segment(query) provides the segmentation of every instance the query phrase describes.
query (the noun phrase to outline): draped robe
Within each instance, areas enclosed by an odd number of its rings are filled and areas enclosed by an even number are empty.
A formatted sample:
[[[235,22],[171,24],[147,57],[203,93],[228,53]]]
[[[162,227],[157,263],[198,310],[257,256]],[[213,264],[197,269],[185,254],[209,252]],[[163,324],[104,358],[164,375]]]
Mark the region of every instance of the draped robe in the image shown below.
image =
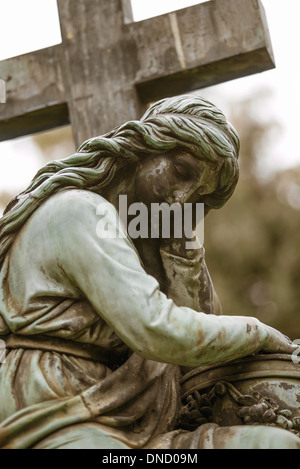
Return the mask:
[[[6,360],[0,367],[0,448],[69,448],[94,447],[165,448],[189,448],[210,447],[214,424],[204,425],[192,433],[179,428],[178,417],[181,407],[179,382],[182,369],[228,361],[257,351],[261,341],[259,322],[252,318],[238,318],[215,315],[218,304],[204,258],[204,248],[198,249],[192,259],[184,259],[161,249],[162,264],[169,279],[169,292],[163,294],[156,279],[146,273],[136,250],[120,224],[115,208],[102,197],[92,192],[74,189],[62,191],[51,197],[38,208],[20,230],[0,270],[0,337],[6,344]],[[99,216],[99,206],[105,209],[105,225]]]

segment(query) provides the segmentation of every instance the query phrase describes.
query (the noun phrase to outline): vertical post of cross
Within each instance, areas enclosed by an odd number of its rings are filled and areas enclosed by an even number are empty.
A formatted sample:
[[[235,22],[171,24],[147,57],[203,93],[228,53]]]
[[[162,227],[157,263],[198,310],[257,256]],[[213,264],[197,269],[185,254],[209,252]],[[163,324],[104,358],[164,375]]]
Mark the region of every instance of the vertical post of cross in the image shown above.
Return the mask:
[[[0,103],[6,103],[6,90],[5,81],[1,79],[0,80]]]

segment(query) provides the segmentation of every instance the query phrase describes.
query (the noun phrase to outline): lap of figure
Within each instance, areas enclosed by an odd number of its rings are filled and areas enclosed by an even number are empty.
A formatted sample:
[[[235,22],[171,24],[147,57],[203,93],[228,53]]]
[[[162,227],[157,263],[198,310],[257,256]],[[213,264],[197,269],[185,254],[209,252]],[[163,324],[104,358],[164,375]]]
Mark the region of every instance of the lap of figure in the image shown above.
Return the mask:
[[[198,449],[300,449],[300,439],[294,434],[286,430],[274,427],[262,426],[244,426],[222,427],[215,426],[209,441],[203,438],[201,447]],[[55,433],[37,444],[33,449],[109,449],[113,450],[126,449],[130,449],[127,445],[120,441],[115,434],[109,432],[109,430],[101,425],[94,423],[85,423],[65,428]],[[161,435],[163,440],[166,435]],[[189,449],[187,444],[187,448],[181,449]],[[184,447],[185,445],[182,441]]]

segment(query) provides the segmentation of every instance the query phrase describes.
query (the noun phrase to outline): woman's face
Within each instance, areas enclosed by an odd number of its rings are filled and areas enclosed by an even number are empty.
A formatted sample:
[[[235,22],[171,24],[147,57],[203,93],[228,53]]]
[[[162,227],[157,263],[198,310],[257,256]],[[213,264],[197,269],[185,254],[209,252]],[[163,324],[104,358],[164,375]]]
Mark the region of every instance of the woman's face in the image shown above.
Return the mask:
[[[181,204],[201,202],[204,196],[215,191],[218,185],[219,173],[217,164],[200,160],[183,150],[175,153],[170,153],[148,158],[143,161],[138,169],[135,182],[135,192],[136,200],[145,203],[148,207],[153,202],[159,203],[166,202],[170,204],[177,202]]]

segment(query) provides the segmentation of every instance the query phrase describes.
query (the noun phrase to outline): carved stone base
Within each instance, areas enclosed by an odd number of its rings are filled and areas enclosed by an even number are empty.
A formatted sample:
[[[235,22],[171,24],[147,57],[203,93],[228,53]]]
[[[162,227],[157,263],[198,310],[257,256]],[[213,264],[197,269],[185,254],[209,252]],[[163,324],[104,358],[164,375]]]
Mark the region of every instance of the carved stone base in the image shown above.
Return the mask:
[[[300,365],[292,362],[290,355],[257,355],[216,367],[198,368],[184,375],[181,381],[182,399],[184,405],[180,418],[181,425],[190,430],[208,422],[212,422],[221,426],[248,425],[268,425],[287,429],[300,436]]]

